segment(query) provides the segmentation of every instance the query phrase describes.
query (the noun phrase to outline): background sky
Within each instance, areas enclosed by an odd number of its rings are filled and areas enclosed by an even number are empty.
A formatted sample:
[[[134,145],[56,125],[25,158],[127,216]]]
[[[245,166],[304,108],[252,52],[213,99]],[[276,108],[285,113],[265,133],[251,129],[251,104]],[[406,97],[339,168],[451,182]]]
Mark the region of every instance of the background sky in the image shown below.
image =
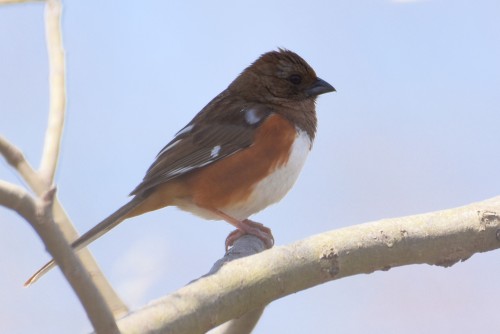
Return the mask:
[[[500,128],[500,2],[495,0],[361,1],[198,1],[98,1],[64,1],[63,33],[67,59],[68,112],[57,179],[59,198],[80,232],[84,232],[125,202],[159,151],[196,113],[262,53],[284,46],[306,58],[319,76],[332,84],[338,92],[320,96],[318,103],[319,128],[315,146],[295,187],[282,202],[253,217],[271,227],[278,245],[284,245],[324,231],[375,220],[456,207],[500,195]],[[269,306],[254,333],[497,333],[500,268],[500,253],[490,251],[448,268],[418,265],[342,279],[278,300]],[[135,308],[171,292],[204,273],[223,255],[224,239],[233,228],[222,222],[207,222],[171,207],[124,223],[90,247],[105,273],[129,306]],[[81,306],[58,270],[54,270],[29,290],[21,284],[50,257],[29,225],[14,213],[0,207],[0,333],[87,333],[91,328]],[[0,6],[0,133],[22,149],[33,166],[39,163],[48,110],[48,75],[42,4]],[[16,174],[3,160],[0,164],[0,178],[21,184]]]

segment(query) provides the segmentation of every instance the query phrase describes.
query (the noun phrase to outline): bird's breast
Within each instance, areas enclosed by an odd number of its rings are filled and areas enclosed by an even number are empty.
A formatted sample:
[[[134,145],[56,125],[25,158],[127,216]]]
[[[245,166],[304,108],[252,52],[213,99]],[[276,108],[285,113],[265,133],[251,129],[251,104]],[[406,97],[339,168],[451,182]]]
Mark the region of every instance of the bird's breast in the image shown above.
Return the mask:
[[[307,132],[297,128],[288,120],[278,115],[272,114],[260,125],[256,131],[253,144],[243,150],[200,169],[187,176],[185,180],[189,195],[175,200],[174,205],[208,219],[218,219],[212,214],[204,209],[215,209],[220,210],[237,219],[242,220],[281,200],[294,184],[304,163],[311,146],[311,139]]]
[[[296,181],[304,164],[311,147],[311,140],[305,131],[297,130],[296,137],[291,146],[287,160],[283,163],[275,167],[268,175],[257,182],[252,188],[248,197],[238,203],[234,203],[223,209],[227,214],[239,219],[244,219],[264,209],[270,205],[277,203],[285,196],[292,187]]]

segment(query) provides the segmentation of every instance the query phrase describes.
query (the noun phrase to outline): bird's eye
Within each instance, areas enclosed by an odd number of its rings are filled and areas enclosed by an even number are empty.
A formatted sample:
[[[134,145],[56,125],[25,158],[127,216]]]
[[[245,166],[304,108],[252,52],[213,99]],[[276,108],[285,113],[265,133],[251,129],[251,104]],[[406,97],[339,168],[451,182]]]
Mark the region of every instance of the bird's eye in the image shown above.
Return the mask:
[[[301,76],[297,74],[294,74],[289,77],[289,81],[295,85],[299,85],[302,81],[302,77]]]

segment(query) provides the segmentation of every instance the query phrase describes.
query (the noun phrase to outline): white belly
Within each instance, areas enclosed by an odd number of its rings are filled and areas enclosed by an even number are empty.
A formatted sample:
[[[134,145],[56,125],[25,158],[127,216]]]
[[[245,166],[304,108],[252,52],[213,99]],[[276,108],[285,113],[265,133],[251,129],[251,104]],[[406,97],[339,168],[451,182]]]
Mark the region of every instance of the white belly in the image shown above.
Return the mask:
[[[306,132],[298,129],[297,137],[292,146],[291,150],[291,154],[287,163],[283,166],[277,169],[271,174],[257,184],[249,198],[242,202],[227,208],[219,208],[229,215],[240,220],[245,219],[252,215],[281,200],[291,188],[297,179],[300,172],[304,164],[311,147],[311,141]]]

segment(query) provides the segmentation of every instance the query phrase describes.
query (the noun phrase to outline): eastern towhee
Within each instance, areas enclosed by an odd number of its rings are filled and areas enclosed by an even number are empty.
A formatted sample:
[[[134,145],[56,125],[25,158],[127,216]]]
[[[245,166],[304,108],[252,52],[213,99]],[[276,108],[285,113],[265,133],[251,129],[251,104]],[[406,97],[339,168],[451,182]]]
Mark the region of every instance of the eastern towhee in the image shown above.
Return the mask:
[[[288,50],[281,49],[264,54],[246,69],[221,93],[206,106],[160,151],[143,180],[131,193],[132,199],[127,203],[72,243],[72,247],[76,250],[83,248],[113,228],[126,219],[168,206],[174,206],[209,220],[224,220],[237,228],[226,240],[226,248],[235,240],[244,233],[255,235],[264,241],[269,248],[273,245],[273,238],[269,229],[260,224],[250,221],[248,217],[281,200],[294,184],[310,150],[315,136],[317,121],[315,110],[315,100],[318,95],[334,91],[334,87],[316,76],[315,71],[297,54]],[[53,259],[31,277],[24,285],[30,285],[55,265]]]

